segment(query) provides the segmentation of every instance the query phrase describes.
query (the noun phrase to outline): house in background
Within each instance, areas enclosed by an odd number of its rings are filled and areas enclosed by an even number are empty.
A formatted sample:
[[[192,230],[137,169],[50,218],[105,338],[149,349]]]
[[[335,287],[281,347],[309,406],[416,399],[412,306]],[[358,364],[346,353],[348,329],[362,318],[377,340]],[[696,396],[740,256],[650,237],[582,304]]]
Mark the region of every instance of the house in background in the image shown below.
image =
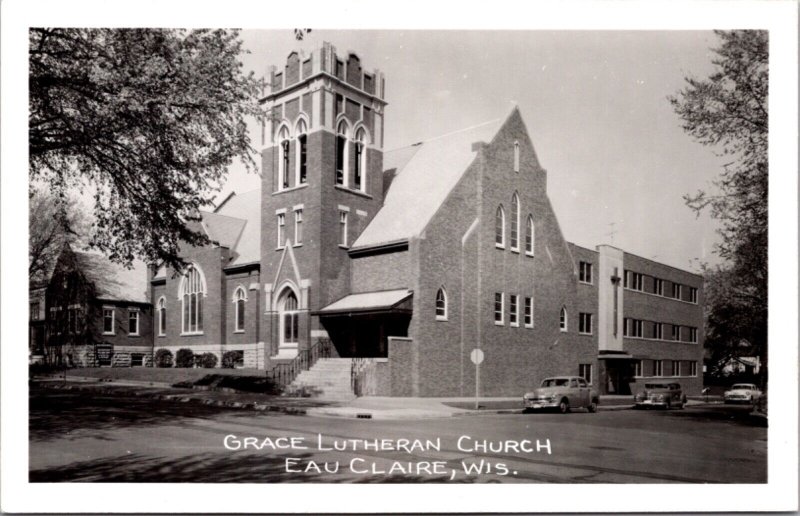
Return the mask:
[[[131,270],[111,262],[100,254],[73,250],[69,245],[65,245],[61,252],[49,277],[42,286],[30,292],[30,343],[31,361],[72,366],[146,366],[152,364],[152,309],[147,297],[147,271],[142,262],[136,262]]]

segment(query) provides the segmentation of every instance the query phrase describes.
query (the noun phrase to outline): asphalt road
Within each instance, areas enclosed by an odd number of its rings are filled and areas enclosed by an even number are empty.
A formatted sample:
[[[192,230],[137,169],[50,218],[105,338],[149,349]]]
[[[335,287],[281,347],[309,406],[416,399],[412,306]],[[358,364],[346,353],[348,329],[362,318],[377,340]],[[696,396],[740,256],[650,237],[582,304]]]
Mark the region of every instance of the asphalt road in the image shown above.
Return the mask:
[[[77,392],[33,391],[30,406],[30,482],[314,482],[365,483],[410,482],[699,483],[766,483],[767,429],[752,424],[745,407],[710,406],[671,411],[619,411],[562,414],[489,414],[438,419],[389,421],[288,416],[122,396],[92,397]]]

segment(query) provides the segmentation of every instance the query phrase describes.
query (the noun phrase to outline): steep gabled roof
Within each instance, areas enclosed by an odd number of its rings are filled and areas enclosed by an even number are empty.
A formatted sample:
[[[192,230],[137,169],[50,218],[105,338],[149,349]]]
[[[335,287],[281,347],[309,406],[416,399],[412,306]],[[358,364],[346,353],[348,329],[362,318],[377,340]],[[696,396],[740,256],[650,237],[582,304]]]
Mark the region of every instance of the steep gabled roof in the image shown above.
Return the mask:
[[[393,168],[397,169],[385,197],[383,206],[353,244],[353,248],[367,248],[410,239],[421,233],[478,154],[471,146],[476,142],[491,142],[504,122],[501,118],[406,147],[386,152],[384,156],[384,167],[387,171]]]
[[[148,303],[147,288],[148,273],[146,264],[140,260],[134,260],[132,264],[134,268],[128,269],[118,264],[109,261],[107,257],[99,253],[83,251],[75,251],[75,255],[82,272],[94,285],[96,296],[100,300],[133,302],[140,303]]]
[[[214,215],[230,217],[244,221],[240,233],[231,248],[234,257],[228,265],[237,265],[260,261],[260,247],[261,225],[260,217],[261,205],[261,189],[256,189],[229,197],[218,209]],[[206,215],[204,212],[204,222],[206,219]]]

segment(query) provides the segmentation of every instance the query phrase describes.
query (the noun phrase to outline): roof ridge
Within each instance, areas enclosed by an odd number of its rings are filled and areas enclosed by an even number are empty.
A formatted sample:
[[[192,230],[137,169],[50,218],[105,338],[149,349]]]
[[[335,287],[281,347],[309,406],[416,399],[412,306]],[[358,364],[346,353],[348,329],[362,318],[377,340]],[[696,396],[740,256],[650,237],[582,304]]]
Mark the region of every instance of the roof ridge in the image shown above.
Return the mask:
[[[498,118],[476,124],[468,127],[455,130],[414,143],[407,145],[387,150],[384,152],[392,152],[434,141],[454,135],[472,130],[492,124],[500,122],[504,120],[504,118]]]

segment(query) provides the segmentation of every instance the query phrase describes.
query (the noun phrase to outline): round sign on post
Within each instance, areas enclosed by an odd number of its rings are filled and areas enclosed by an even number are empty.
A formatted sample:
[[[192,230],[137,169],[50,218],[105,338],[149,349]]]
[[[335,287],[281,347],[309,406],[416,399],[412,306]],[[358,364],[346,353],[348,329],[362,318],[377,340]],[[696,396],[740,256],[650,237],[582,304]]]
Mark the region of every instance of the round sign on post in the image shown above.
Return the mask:
[[[473,349],[470,355],[471,361],[476,365],[478,365],[483,362],[484,356],[483,350],[475,348],[477,349]]]

